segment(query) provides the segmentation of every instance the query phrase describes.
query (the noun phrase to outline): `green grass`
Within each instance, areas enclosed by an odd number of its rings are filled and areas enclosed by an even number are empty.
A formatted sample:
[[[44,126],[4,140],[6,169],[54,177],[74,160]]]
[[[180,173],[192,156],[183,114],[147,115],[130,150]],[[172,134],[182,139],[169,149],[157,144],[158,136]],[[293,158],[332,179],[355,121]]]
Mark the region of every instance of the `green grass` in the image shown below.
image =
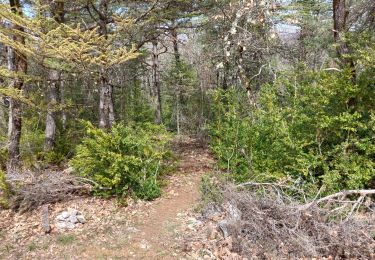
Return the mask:
[[[31,251],[35,251],[38,247],[36,243],[35,242],[31,242],[27,247],[29,252],[30,251],[31,253]]]
[[[76,239],[75,236],[71,235],[59,235],[57,238],[57,243],[63,245],[69,245],[73,243]]]

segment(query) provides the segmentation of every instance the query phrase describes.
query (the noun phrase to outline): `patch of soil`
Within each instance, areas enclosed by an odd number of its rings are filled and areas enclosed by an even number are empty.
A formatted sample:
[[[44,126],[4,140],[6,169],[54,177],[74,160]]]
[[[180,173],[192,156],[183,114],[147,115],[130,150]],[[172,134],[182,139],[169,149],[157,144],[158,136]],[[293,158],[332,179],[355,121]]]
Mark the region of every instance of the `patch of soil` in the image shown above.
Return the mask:
[[[115,199],[107,200],[89,197],[76,197],[71,200],[54,204],[49,206],[49,214],[52,230],[50,234],[44,234],[41,226],[42,208],[22,214],[6,211],[0,211],[0,259],[141,259],[174,259],[189,258],[184,249],[184,236],[186,232],[193,232],[198,225],[198,221],[194,217],[194,206],[199,198],[199,188],[201,175],[210,171],[213,160],[207,149],[194,139],[184,138],[174,142],[174,147],[180,160],[176,173],[168,177],[168,183],[161,197],[151,202],[129,201],[127,208],[118,206]],[[60,212],[69,208],[80,210],[88,222],[71,231],[61,231],[55,227],[53,221]]]

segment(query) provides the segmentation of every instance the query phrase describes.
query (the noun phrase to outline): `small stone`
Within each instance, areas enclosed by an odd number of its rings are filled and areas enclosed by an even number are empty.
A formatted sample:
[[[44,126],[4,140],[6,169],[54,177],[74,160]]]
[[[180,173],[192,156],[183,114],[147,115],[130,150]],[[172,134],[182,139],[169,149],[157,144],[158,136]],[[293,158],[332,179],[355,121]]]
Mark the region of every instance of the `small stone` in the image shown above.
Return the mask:
[[[79,221],[76,214],[71,214],[68,221],[73,224],[75,224],[79,222]]]
[[[127,231],[133,233],[139,232],[139,230],[137,228],[133,227],[129,227],[128,226]]]
[[[57,220],[61,220],[62,221],[66,219],[70,216],[69,212],[65,211],[64,211],[56,217]]]
[[[76,226],[72,223],[68,222],[66,222],[66,228],[69,229],[74,229],[75,227]]]
[[[69,222],[57,222],[56,225],[57,228],[62,229],[74,229],[75,227],[75,225]]]
[[[78,221],[79,222],[82,224],[85,224],[86,222],[86,220],[84,216],[80,214],[81,215],[77,215],[76,218]]]
[[[228,225],[227,221],[223,220],[224,221],[220,221],[218,224],[218,227],[223,234],[224,238],[228,237],[229,236]]]
[[[56,218],[57,221],[64,221],[67,219],[62,216],[63,215],[58,215]]]
[[[231,204],[228,207],[228,211],[230,219],[234,221],[239,221],[241,218],[241,211],[235,206]]]

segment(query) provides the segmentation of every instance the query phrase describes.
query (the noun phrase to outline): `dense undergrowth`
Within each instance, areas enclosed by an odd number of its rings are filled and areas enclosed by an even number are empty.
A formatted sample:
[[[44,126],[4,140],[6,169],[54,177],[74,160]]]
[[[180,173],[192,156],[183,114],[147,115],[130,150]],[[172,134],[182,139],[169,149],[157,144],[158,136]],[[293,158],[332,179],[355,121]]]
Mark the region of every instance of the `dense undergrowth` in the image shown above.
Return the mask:
[[[161,194],[160,183],[160,177],[164,174],[167,167],[166,161],[171,158],[171,152],[168,145],[171,135],[166,131],[164,127],[146,123],[142,124],[127,125],[119,124],[115,125],[110,132],[95,127],[89,123],[87,125],[87,135],[83,140],[81,144],[77,147],[76,154],[70,163],[78,175],[88,178],[95,182],[95,194],[105,196],[110,196],[115,195],[120,197],[132,195],[138,198],[149,200],[157,197]]]
[[[283,181],[301,187],[313,194],[323,187],[323,194],[345,189],[360,189],[370,187],[375,177],[375,112],[373,106],[375,99],[373,88],[375,80],[372,73],[364,71],[354,84],[351,71],[331,71],[315,72],[301,70],[290,74],[285,74],[273,83],[262,87],[259,93],[257,107],[250,106],[244,91],[233,88],[228,91],[218,90],[212,94],[214,119],[210,125],[211,147],[218,160],[219,167],[227,171],[231,179],[237,182],[252,181]]]

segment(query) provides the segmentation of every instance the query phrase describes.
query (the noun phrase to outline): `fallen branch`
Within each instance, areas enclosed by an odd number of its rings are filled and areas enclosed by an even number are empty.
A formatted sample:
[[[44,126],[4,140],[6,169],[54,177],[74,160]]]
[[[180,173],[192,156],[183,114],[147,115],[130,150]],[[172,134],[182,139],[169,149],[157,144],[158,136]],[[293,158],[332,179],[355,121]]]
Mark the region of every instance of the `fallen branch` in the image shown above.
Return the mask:
[[[366,197],[366,196],[375,194],[375,189],[370,189],[372,190],[347,190],[335,193],[311,202],[303,205],[300,208],[300,210],[305,210],[309,208],[314,205],[318,205],[323,202],[329,201],[339,197],[344,198],[351,195],[359,195],[362,197]]]
[[[281,183],[270,183],[264,182],[266,183],[250,182],[245,182],[247,183],[242,183],[237,185],[236,187],[256,186],[266,186],[283,188],[300,192],[300,193],[304,193],[302,189],[297,188],[293,186],[286,185]]]
[[[219,244],[220,247],[225,247],[232,252],[247,258],[296,259],[318,258],[347,259],[373,259],[373,253],[375,249],[375,242],[371,235],[375,227],[373,223],[375,215],[371,214],[363,214],[359,217],[355,217],[366,195],[375,194],[375,190],[353,190],[340,192],[318,199],[319,193],[311,203],[301,205],[299,200],[288,201],[284,199],[276,200],[273,188],[279,184],[250,182],[239,186],[254,186],[254,189],[238,189],[238,186],[224,186],[221,194],[222,200],[216,205],[210,207],[210,211],[215,210],[215,214],[219,214],[220,221],[212,220],[223,234],[223,240],[227,244]],[[346,196],[358,194],[351,204],[346,203],[348,211],[346,211],[348,218],[337,217],[331,217],[333,212],[326,207],[310,207],[325,202],[329,202]],[[268,192],[257,192],[268,186],[272,187]],[[217,240],[215,240],[213,251],[217,248]],[[296,210],[304,207],[304,211]],[[233,215],[238,216],[233,219]],[[333,205],[337,206],[336,201]]]
[[[68,174],[64,174],[60,172],[50,172],[39,175],[26,177],[22,180],[17,179],[17,181],[12,180],[9,182],[13,188],[13,195],[10,199],[10,207],[14,210],[22,212],[33,210],[37,207],[42,205],[54,203],[58,201],[66,200],[78,194],[86,194],[91,191],[93,184],[79,177],[73,176]]]

